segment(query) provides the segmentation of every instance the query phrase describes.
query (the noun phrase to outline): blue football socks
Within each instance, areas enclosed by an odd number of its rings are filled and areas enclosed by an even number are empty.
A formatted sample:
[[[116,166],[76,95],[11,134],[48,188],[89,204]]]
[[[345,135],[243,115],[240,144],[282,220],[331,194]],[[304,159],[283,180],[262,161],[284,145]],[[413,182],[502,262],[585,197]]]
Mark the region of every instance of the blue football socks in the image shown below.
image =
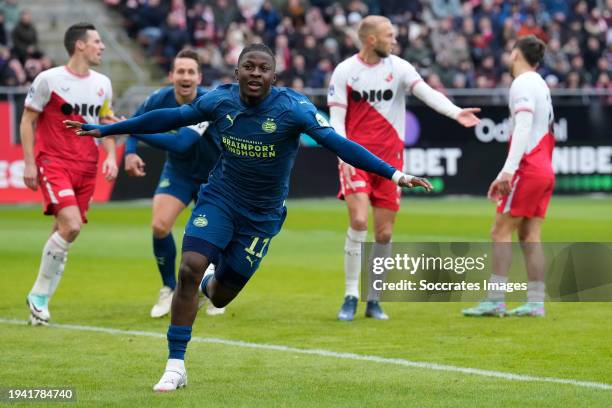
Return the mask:
[[[174,290],[176,286],[175,264],[176,254],[176,248],[172,233],[163,238],[157,238],[153,237],[153,250],[162,279],[164,285]]]
[[[170,324],[168,329],[167,336],[169,352],[169,359],[177,359],[184,360],[187,345],[191,338],[192,326],[182,326],[174,325]]]

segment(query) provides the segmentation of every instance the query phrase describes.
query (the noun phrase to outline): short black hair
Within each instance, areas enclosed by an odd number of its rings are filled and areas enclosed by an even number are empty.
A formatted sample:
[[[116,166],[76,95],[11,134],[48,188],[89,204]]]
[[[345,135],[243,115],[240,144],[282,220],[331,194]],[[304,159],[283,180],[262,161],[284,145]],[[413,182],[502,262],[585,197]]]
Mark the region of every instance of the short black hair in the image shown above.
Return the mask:
[[[250,52],[257,51],[263,52],[269,54],[272,59],[274,64],[276,63],[274,54],[270,48],[264,44],[262,43],[254,43],[246,46],[241,52],[238,59],[238,65],[240,65],[240,63],[244,56],[245,55]]]
[[[75,45],[78,40],[85,41],[87,37],[87,30],[96,30],[95,26],[90,23],[85,23],[81,22],[73,25],[68,28],[65,34],[64,39],[64,45],[69,55],[72,56],[75,51]]]
[[[175,57],[172,61],[170,70],[172,71],[174,70],[175,62],[176,59],[181,58],[193,59],[195,62],[196,60],[198,72],[202,71],[200,67],[201,63],[200,57],[199,55],[196,51],[192,49],[187,48],[182,50],[175,56]]]
[[[519,38],[513,47],[519,49],[527,62],[527,63],[533,67],[535,67],[539,65],[543,59],[546,46],[545,43],[533,35],[530,35]]]

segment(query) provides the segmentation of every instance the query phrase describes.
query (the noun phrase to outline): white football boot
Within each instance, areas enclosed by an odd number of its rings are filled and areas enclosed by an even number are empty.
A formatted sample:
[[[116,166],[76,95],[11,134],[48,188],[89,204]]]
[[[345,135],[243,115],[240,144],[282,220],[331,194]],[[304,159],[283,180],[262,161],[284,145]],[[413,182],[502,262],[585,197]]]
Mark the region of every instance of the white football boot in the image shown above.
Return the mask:
[[[157,392],[169,392],[174,391],[187,385],[187,374],[183,360],[169,359],[164,372],[158,383],[153,386],[153,390]]]
[[[156,304],[152,308],[150,314],[151,318],[158,318],[162,317],[166,315],[170,312],[172,300],[174,292],[170,287],[164,286],[160,290],[158,299]]]
[[[30,311],[28,323],[34,326],[39,325],[48,325],[50,318],[50,313],[48,307],[49,297],[44,295],[28,294],[26,299],[26,303]]]

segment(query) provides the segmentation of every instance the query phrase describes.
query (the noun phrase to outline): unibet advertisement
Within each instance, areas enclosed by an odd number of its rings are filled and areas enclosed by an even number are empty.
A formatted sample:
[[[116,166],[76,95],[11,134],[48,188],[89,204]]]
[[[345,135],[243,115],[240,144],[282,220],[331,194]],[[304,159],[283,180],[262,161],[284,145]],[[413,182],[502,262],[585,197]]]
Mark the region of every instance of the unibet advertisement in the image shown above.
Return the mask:
[[[437,194],[462,194],[485,195],[491,182],[503,167],[508,150],[510,123],[506,106],[484,106],[480,114],[481,122],[475,128],[467,129],[423,106],[415,106],[406,112],[405,157],[404,172],[430,178]],[[612,192],[612,139],[610,130],[612,114],[612,107],[596,104],[588,106],[556,106],[553,130],[556,142],[552,161],[556,177],[555,194],[573,194],[603,192]],[[405,191],[410,194],[421,194],[417,191]]]

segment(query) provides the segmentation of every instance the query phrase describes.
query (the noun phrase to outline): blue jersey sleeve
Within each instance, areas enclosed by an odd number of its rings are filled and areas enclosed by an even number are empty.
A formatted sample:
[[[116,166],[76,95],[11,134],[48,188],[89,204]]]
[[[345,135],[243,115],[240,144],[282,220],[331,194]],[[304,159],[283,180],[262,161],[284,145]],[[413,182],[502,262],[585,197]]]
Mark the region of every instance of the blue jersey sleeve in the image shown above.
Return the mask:
[[[133,138],[140,140],[154,147],[177,153],[185,153],[194,144],[199,140],[200,134],[189,127],[183,127],[176,133],[141,134],[136,134],[132,135]]]
[[[83,124],[82,129],[86,131],[94,129],[99,129],[102,136],[121,134],[146,134],[159,133],[209,120],[202,116],[196,111],[183,111],[183,107],[180,108],[171,108],[152,110],[142,115],[109,125],[97,125]]]
[[[396,170],[395,168],[371,153],[366,149],[360,145],[349,140],[337,134],[327,121],[316,109],[309,101],[304,102],[300,100],[295,110],[296,118],[300,131],[307,134],[320,144],[333,152],[343,161],[363,170],[391,179]]]
[[[184,117],[197,117],[202,119],[197,122],[209,121],[213,119],[215,109],[218,105],[222,96],[218,90],[214,90],[203,95],[189,104],[183,105],[180,107],[181,113]]]
[[[132,136],[128,137],[125,143],[124,157],[125,156],[129,155],[127,154],[132,154],[136,153],[137,148],[138,140]]]
[[[175,108],[169,108],[152,110],[124,121],[108,125],[95,125],[85,124],[81,126],[83,130],[99,129],[102,136],[121,134],[147,134],[162,133],[185,126],[192,125],[202,122],[214,120],[214,112],[216,107],[220,101],[220,92],[212,91],[200,97],[190,104]]]
[[[137,148],[138,140],[131,135],[126,139],[125,147],[124,156],[131,154],[136,153]],[[148,97],[139,107],[132,117],[138,116],[143,114],[146,110],[146,106],[151,97]]]

